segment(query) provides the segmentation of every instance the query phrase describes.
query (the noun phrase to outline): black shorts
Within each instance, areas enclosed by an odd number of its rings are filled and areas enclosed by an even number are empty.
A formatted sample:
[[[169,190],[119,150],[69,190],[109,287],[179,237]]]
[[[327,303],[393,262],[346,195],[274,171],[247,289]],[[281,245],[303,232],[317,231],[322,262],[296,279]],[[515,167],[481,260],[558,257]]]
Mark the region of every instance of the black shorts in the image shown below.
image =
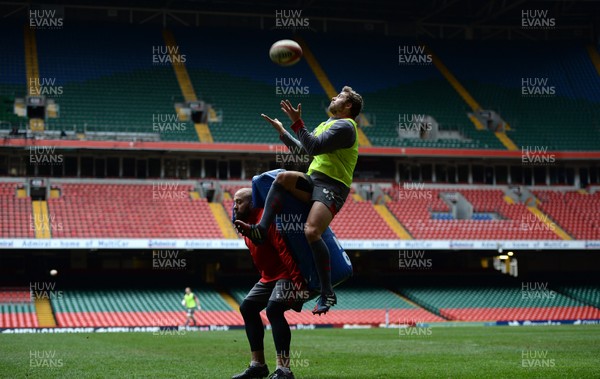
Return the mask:
[[[194,313],[196,309],[197,308],[187,308],[187,316],[189,317],[193,317]]]
[[[298,288],[288,279],[281,279],[279,280],[265,283],[261,282],[256,283],[246,296],[244,300],[262,303],[266,306],[267,301],[272,301],[286,304],[288,308],[300,312],[302,308],[303,303],[312,298],[311,294],[306,290],[302,290]]]
[[[310,191],[312,191],[311,200],[320,202],[327,206],[334,217],[341,209],[344,204],[347,197],[349,195],[350,189],[342,183],[319,172],[313,172],[310,176],[305,173],[305,177],[311,187]]]

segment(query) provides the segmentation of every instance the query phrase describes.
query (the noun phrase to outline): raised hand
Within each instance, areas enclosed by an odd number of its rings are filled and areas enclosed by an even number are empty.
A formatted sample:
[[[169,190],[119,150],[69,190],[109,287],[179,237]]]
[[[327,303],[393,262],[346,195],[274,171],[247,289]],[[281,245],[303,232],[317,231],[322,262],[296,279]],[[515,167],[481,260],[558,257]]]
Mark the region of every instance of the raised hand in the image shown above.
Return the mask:
[[[273,119],[272,119],[268,116],[264,114],[261,114],[261,118],[262,116],[267,122],[271,124],[274,129],[280,134],[284,134],[285,130],[282,124],[277,118]]]
[[[282,111],[287,114],[293,124],[294,123],[301,118],[301,104],[299,103],[297,107],[298,108],[294,108],[289,100],[282,100],[280,104],[281,106]]]

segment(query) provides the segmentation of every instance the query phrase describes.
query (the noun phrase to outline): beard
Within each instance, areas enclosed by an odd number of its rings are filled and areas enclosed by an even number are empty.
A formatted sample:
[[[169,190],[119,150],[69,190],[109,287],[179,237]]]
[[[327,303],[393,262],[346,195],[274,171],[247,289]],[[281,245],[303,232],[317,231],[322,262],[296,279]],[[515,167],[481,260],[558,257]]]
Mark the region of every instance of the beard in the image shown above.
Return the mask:
[[[334,115],[336,115],[339,111],[341,106],[339,106],[336,104],[332,102],[332,104],[331,102],[328,108],[328,111]]]

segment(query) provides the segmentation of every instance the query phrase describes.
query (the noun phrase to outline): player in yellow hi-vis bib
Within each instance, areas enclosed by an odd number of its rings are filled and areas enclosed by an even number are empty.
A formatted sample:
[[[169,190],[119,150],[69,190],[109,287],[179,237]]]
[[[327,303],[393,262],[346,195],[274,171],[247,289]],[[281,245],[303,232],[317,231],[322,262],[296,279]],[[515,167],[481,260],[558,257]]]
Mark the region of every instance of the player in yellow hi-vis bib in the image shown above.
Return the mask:
[[[332,98],[328,109],[332,117],[318,125],[312,133],[308,132],[301,118],[301,103],[295,109],[288,100],[280,101],[281,108],[288,116],[292,122],[291,127],[299,139],[294,138],[285,129],[280,121],[262,114],[261,116],[279,132],[281,141],[287,145],[292,153],[309,155],[313,157],[307,173],[288,171],[279,173],[272,185],[265,200],[264,212],[260,221],[254,226],[239,220],[235,221],[237,229],[244,235],[251,239],[253,243],[260,244],[266,237],[266,232],[282,208],[283,197],[286,191],[302,201],[312,204],[305,226],[305,234],[311,248],[321,285],[321,294],[312,314],[326,313],[337,301],[331,282],[330,257],[328,248],[321,236],[344,203],[349,193],[358,156],[358,137],[356,119],[363,107],[363,98],[350,87],[345,86],[339,94]]]
[[[196,309],[200,311],[201,309],[200,303],[198,297],[192,292],[190,287],[186,287],[184,297],[181,304],[186,307],[187,313],[187,318],[185,323],[185,327],[189,325],[190,321],[192,321],[194,326],[196,325],[196,321],[194,318],[194,313]]]

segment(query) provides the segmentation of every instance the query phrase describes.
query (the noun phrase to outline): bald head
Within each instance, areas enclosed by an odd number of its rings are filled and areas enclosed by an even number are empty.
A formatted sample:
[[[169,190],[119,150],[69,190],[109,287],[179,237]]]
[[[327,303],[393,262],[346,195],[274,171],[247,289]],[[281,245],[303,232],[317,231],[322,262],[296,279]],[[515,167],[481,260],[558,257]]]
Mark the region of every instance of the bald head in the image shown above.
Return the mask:
[[[249,215],[253,207],[252,202],[252,188],[241,188],[235,193],[234,198],[234,206],[233,210],[235,215],[235,218],[239,220],[245,221]]]

